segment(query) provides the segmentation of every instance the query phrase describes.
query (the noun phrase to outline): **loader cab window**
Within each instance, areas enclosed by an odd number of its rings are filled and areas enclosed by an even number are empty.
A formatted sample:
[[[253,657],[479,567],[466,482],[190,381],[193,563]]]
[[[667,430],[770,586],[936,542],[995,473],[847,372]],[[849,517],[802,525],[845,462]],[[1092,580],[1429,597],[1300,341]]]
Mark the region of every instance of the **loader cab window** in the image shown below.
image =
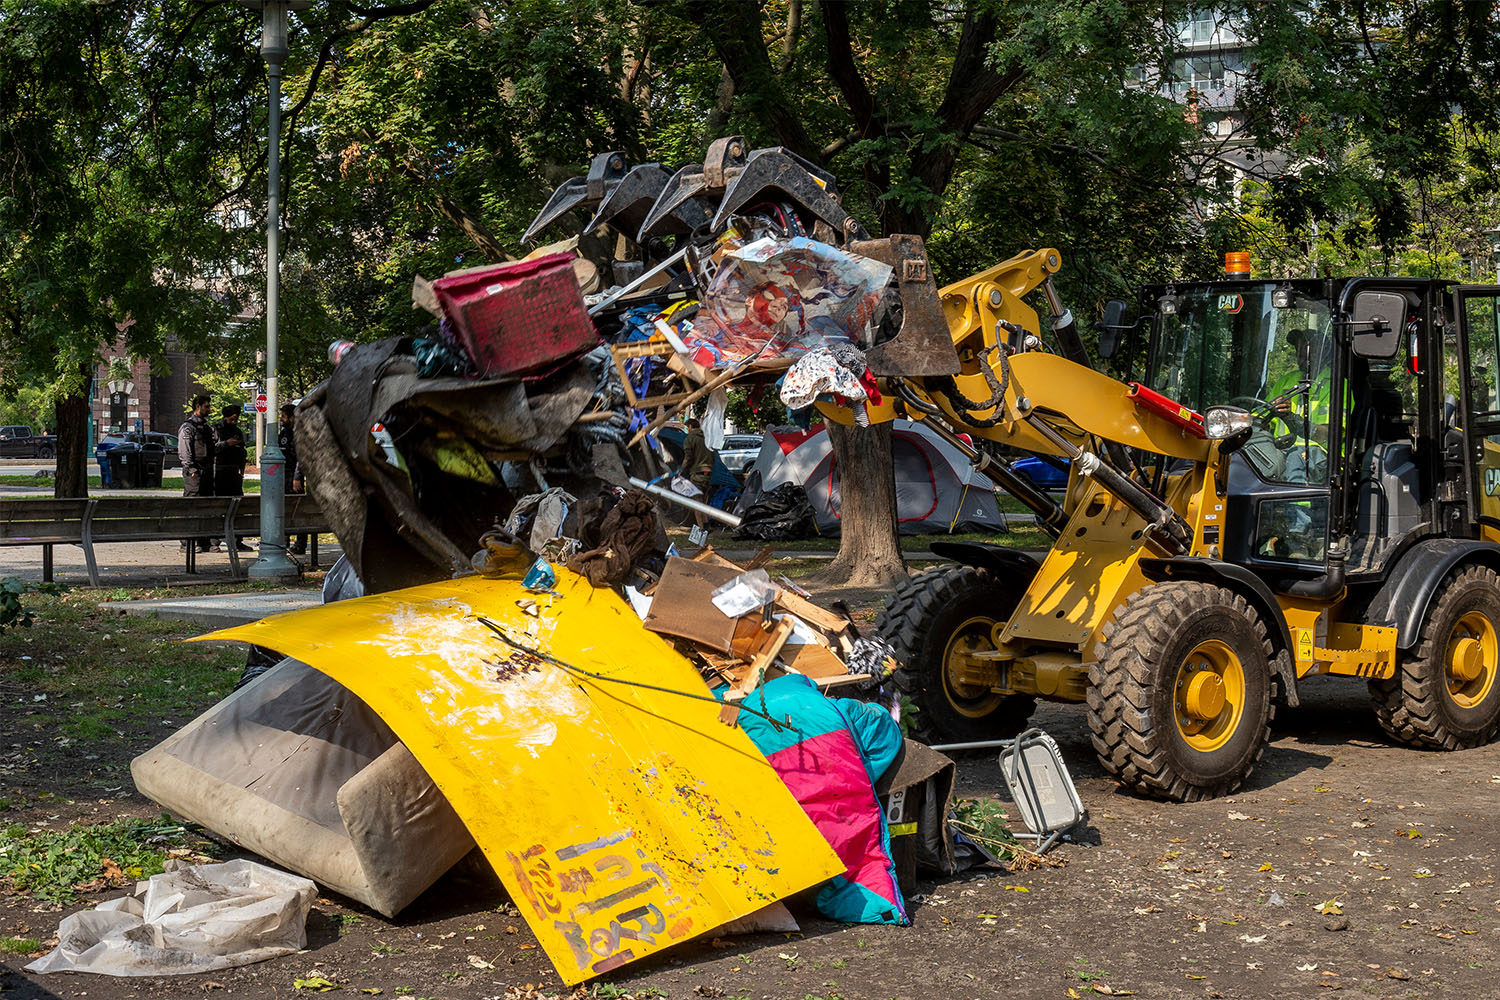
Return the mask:
[[[1258,476],[1269,482],[1314,486],[1328,483],[1329,422],[1335,418],[1331,389],[1334,349],[1330,313],[1327,303],[1294,290],[1289,305],[1273,306],[1276,283],[1186,287],[1177,294],[1177,313],[1162,316],[1150,382],[1155,389],[1201,412],[1208,406],[1228,404],[1245,408],[1255,419],[1255,433],[1241,451]]]

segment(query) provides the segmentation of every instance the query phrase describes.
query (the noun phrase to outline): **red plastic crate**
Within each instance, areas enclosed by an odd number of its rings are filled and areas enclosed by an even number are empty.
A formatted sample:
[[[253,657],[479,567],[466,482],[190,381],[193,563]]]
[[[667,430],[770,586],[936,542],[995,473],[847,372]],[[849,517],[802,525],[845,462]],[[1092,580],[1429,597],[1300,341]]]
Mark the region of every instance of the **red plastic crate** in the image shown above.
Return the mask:
[[[572,254],[555,254],[468,271],[433,281],[433,287],[442,308],[480,372],[488,375],[520,375],[551,365],[599,345],[600,338],[587,312],[572,266]]]

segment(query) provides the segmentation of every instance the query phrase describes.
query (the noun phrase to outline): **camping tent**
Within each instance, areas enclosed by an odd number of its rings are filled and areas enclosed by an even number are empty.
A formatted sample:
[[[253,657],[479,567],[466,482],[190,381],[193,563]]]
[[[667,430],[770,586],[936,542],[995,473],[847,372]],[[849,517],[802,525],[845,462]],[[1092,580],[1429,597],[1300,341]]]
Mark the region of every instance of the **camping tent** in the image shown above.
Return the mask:
[[[957,531],[1004,531],[1006,526],[996,500],[994,483],[971,467],[961,453],[918,422],[897,419],[894,426],[893,446],[899,526],[903,535]],[[820,534],[839,533],[839,477],[828,435],[822,429],[811,432],[768,432],[752,468],[759,473],[760,488],[766,492],[791,481],[804,488],[814,510]]]

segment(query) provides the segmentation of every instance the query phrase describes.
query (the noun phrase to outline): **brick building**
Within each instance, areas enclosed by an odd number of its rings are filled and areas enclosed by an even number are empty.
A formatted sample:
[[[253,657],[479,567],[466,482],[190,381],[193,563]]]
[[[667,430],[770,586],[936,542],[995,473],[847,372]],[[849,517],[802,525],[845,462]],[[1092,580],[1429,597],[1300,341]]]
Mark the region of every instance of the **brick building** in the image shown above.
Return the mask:
[[[152,362],[145,360],[131,361],[122,340],[103,352],[103,359],[95,371],[91,405],[97,436],[134,430],[137,420],[141,420],[143,429],[175,434],[187,414],[187,405],[191,396],[204,390],[191,376],[198,366],[197,355],[169,348],[161,360],[166,370],[165,374],[152,374]],[[122,358],[130,365],[128,378],[112,377],[112,363]]]

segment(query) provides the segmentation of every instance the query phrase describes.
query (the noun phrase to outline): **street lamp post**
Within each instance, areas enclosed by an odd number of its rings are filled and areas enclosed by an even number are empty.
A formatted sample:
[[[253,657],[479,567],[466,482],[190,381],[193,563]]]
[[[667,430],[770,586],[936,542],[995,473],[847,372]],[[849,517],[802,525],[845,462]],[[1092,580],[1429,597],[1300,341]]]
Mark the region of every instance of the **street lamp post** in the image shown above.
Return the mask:
[[[286,472],[285,461],[277,436],[270,431],[279,419],[278,375],[279,242],[279,157],[282,65],[288,55],[287,32],[287,11],[307,7],[311,0],[240,0],[242,5],[261,11],[263,19],[260,52],[267,65],[269,78],[268,173],[266,328],[266,363],[267,433],[261,460],[261,539],[258,558],[247,570],[251,579],[294,579],[301,570],[286,554],[287,537],[284,526]]]

